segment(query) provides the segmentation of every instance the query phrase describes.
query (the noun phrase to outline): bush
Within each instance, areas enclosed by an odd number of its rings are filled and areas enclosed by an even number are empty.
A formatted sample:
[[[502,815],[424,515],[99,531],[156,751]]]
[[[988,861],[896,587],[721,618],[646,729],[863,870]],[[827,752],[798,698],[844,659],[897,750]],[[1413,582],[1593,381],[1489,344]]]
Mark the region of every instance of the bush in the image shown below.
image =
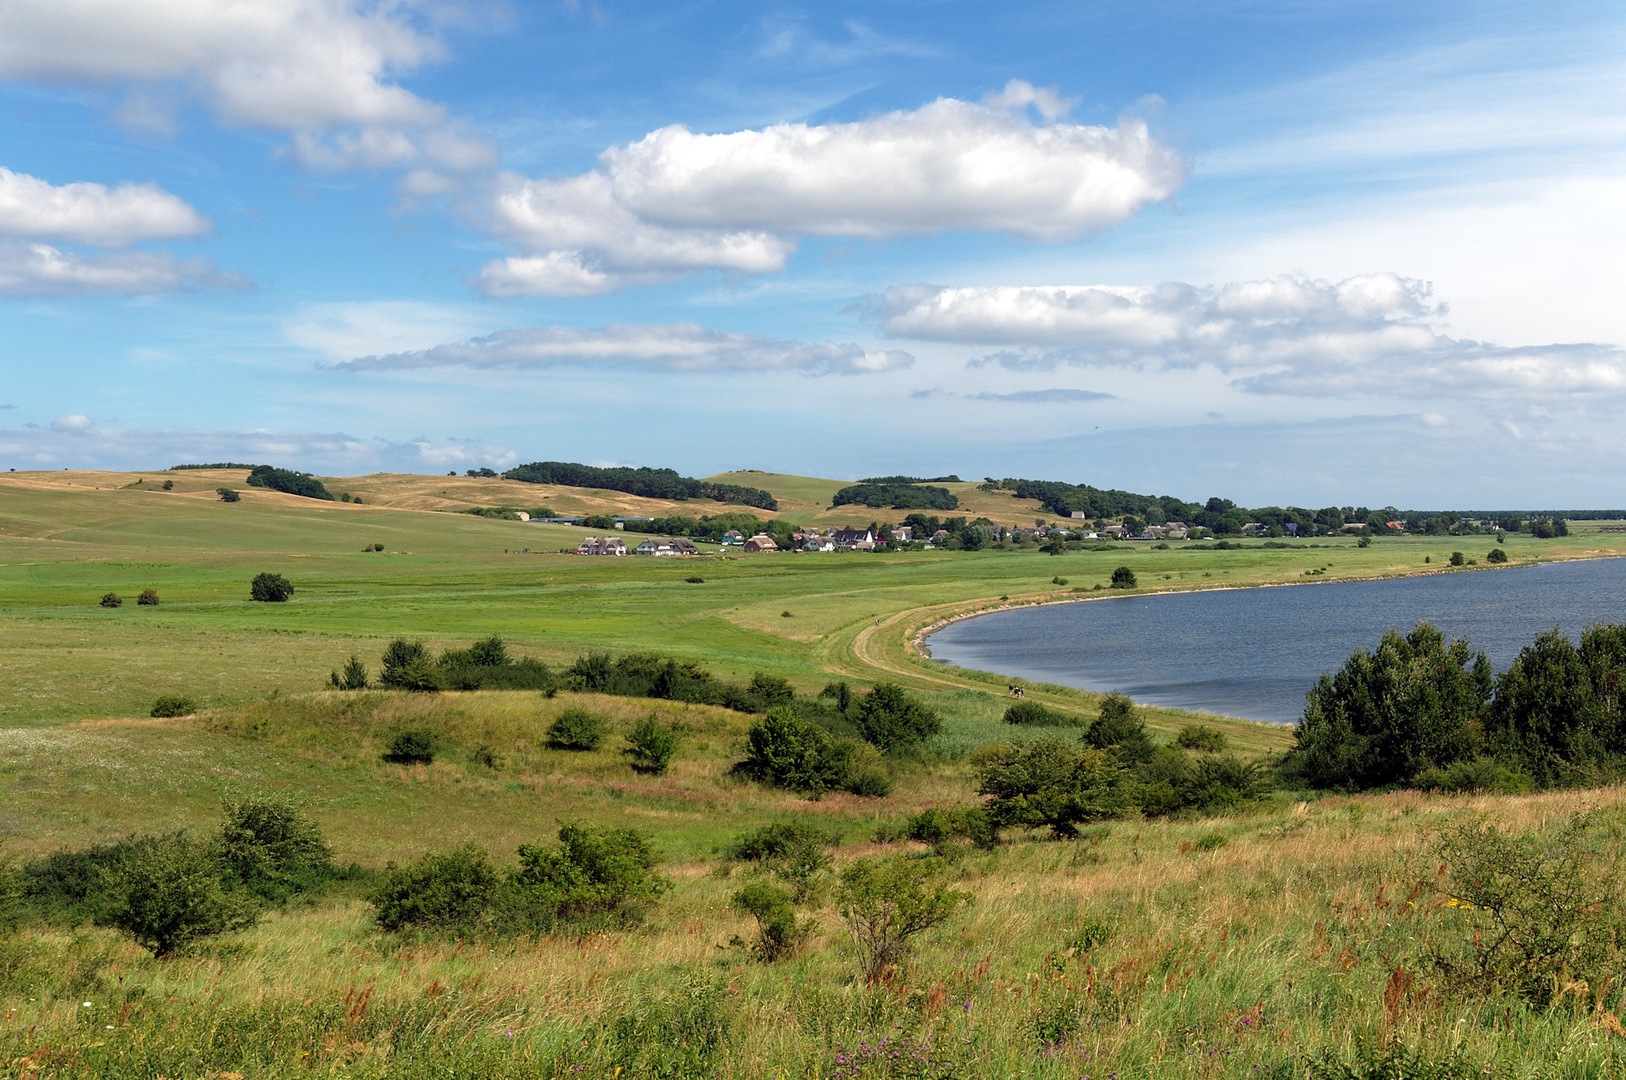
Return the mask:
[[[268,602],[286,602],[294,592],[294,587],[283,575],[270,573],[261,573],[255,577],[251,583],[251,599],[255,601]]]
[[[278,903],[297,893],[309,891],[333,875],[332,851],[318,828],[290,799],[272,795],[258,795],[224,801],[224,820],[218,832],[219,851],[224,866],[246,890],[265,900]]]
[[[632,767],[636,773],[651,775],[664,775],[678,744],[678,734],[673,726],[663,723],[656,714],[650,714],[636,724],[626,738],[629,745],[625,752],[632,760]]]
[[[552,723],[547,730],[546,744],[553,749],[573,751],[592,751],[599,747],[607,732],[606,722],[600,717],[578,707],[564,710]]]
[[[157,606],[160,602],[159,595],[155,589],[149,588],[142,591],[138,596],[137,603],[142,606]]]
[[[1054,710],[1036,701],[1032,702],[1023,700],[1011,704],[1004,713],[1003,722],[1008,724],[1023,725],[1058,726],[1079,726],[1080,721],[1077,717]]]
[[[1550,1006],[1582,987],[1577,1005],[1591,1006],[1591,994],[1618,976],[1618,942],[1626,937],[1626,840],[1619,823],[1594,814],[1576,815],[1553,834],[1508,835],[1483,822],[1462,823],[1440,833],[1434,848],[1447,865],[1446,903],[1460,919],[1461,931],[1450,940],[1436,945],[1432,959],[1451,984],[1488,995],[1507,990]]]
[[[165,695],[158,698],[155,702],[149,715],[155,718],[169,718],[190,715],[198,711],[195,702],[191,699],[183,696]]]
[[[672,886],[654,870],[661,859],[641,834],[631,829],[601,828],[566,822],[558,830],[559,846],[552,849],[522,844],[518,850],[520,864],[504,883],[495,920],[500,929],[548,932],[560,921],[577,921],[593,916],[602,925],[624,925],[639,920],[644,910]]]
[[[700,584],[704,583],[704,578],[699,576],[690,576],[684,579],[686,583],[695,584]]]
[[[768,825],[737,837],[725,850],[726,858],[756,863],[760,869],[771,873],[789,883],[798,902],[806,902],[815,891],[814,879],[833,864],[827,849],[839,844],[839,836],[801,821],[792,820]]]
[[[1608,782],[1621,774],[1626,747],[1626,704],[1618,688],[1626,676],[1626,626],[1610,625],[1584,629],[1578,646],[1557,630],[1544,632],[1522,650],[1498,680],[1487,732],[1492,753],[1507,765],[1534,778],[1541,785]]]
[[[427,854],[404,868],[390,862],[377,886],[368,898],[375,908],[377,925],[387,931],[397,931],[411,927],[472,930],[478,923],[501,880],[483,848],[471,843],[449,852]]]
[[[382,657],[379,679],[380,685],[416,692],[434,692],[443,688],[443,680],[439,670],[430,658],[427,650],[422,642],[398,638],[390,643]]]
[[[711,673],[693,662],[679,661],[652,653],[632,653],[614,659],[608,654],[589,654],[578,659],[565,673],[567,686],[577,690],[626,696],[647,697],[707,704],[722,704],[744,711],[751,711],[746,692],[738,688],[727,688]],[[733,700],[725,701],[725,690],[734,690]]]
[[[171,479],[165,479],[162,485],[162,489],[165,491],[171,491],[174,487],[174,481]]]
[[[240,494],[233,489],[225,487],[221,487],[216,489],[221,502],[230,503],[235,503],[240,501]]]
[[[735,765],[734,771],[758,782],[817,795],[825,791],[847,788],[851,779],[850,770],[859,744],[854,740],[834,736],[819,726],[804,720],[787,706],[771,710],[748,729],[745,759]]]
[[[1335,675],[1323,675],[1308,694],[1305,712],[1295,730],[1295,744],[1286,757],[1283,767],[1315,786],[1355,790],[1405,783],[1423,769],[1480,757],[1492,688],[1491,668],[1483,653],[1471,653],[1465,639],[1446,643],[1444,635],[1427,623],[1419,623],[1405,638],[1392,630],[1386,633],[1375,651],[1357,650]]]
[[[122,599],[115,593],[110,591],[104,594],[100,599],[99,603],[101,607],[108,608],[116,608],[122,606]]]
[[[819,697],[832,699],[838,711],[843,714],[847,712],[851,705],[853,699],[850,686],[845,681],[828,683],[821,691]]]
[[[177,833],[133,845],[128,857],[106,873],[104,884],[108,899],[104,920],[129,934],[156,957],[167,957],[198,939],[249,926],[257,920],[257,908],[246,895],[228,893],[222,882],[222,864],[214,842]]]
[[[900,685],[880,682],[870,693],[858,699],[852,718],[866,740],[884,751],[892,752],[912,745],[920,740],[938,734],[941,728],[941,720],[933,710],[908,695]]]
[[[763,880],[748,884],[730,897],[730,906],[755,917],[758,929],[757,942],[752,950],[764,961],[770,963],[790,956],[812,932],[815,925],[812,919],[797,919],[791,896],[783,889]]]
[[[759,672],[753,674],[751,681],[746,691],[751,712],[766,712],[772,708],[791,705],[794,700],[794,692],[786,679]]]
[[[1113,570],[1111,577],[1111,588],[1126,589],[1137,587],[1137,576],[1129,566],[1121,566]]]
[[[345,690],[361,690],[367,688],[369,679],[365,665],[353,654],[342,670],[336,670],[330,673],[330,684],[335,688]]]
[[[1096,721],[1082,735],[1085,745],[1098,749],[1109,750],[1121,761],[1127,763],[1142,762],[1149,759],[1154,749],[1149,736],[1130,699],[1122,694],[1110,693],[1101,700]]]
[[[392,737],[389,747],[383,757],[384,761],[394,764],[431,764],[435,758],[437,741],[433,733],[425,729],[417,728],[408,728],[397,733]]]
[[[1134,809],[1122,768],[1108,751],[1094,748],[1081,749],[1056,736],[1043,736],[1030,743],[1017,741],[985,747],[972,754],[970,761],[977,779],[977,794],[992,796],[986,812],[995,827],[1047,825],[1057,836],[1076,837],[1078,824],[1117,817]]]
[[[1498,564],[1505,564],[1508,560],[1506,552],[1501,548],[1493,548],[1487,554],[1486,559],[1487,563]]]
[[[1184,813],[1213,814],[1229,812],[1266,794],[1271,784],[1257,763],[1243,760],[1230,753],[1204,753],[1196,758],[1176,746],[1157,749],[1150,759],[1133,770],[1138,787],[1136,795],[1144,813],[1151,817]]]
[[[1414,777],[1409,786],[1426,791],[1440,791],[1453,793],[1478,792],[1501,794],[1516,794],[1528,791],[1533,786],[1530,777],[1513,771],[1489,756],[1457,762],[1445,768],[1431,768],[1423,770]]]
[[[1209,726],[1200,724],[1184,725],[1178,733],[1175,741],[1178,746],[1185,749],[1207,752],[1223,752],[1227,747],[1227,740],[1223,733]]]
[[[1449,565],[1454,566],[1461,566],[1466,565],[1466,558],[1463,552],[1457,551],[1453,551],[1449,558]]]
[[[856,944],[861,970],[870,982],[902,961],[914,936],[948,919],[962,903],[970,901],[970,895],[953,889],[940,878],[939,861],[895,857],[886,859],[864,859],[853,862],[843,870],[837,897],[838,908]]]
[[[951,808],[930,808],[907,819],[904,834],[910,839],[940,848],[950,840],[960,838],[968,840],[980,847],[992,847],[997,841],[995,826],[988,809],[982,806],[964,806]]]

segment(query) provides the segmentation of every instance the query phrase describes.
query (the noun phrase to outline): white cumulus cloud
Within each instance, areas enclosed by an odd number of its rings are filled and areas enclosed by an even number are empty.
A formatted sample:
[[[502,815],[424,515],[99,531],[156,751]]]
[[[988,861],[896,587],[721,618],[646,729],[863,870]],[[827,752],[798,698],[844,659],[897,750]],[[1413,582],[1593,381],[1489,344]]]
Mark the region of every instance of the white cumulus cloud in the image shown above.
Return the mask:
[[[1128,364],[1168,367],[1208,366],[1232,374],[1237,387],[1260,393],[1326,395],[1363,392],[1406,395],[1510,393],[1575,394],[1626,392],[1626,353],[1609,345],[1573,344],[1509,347],[1450,337],[1437,328],[1447,309],[1433,301],[1429,284],[1392,274],[1374,274],[1333,282],[1290,276],[1209,287],[1171,282],[1155,286],[1010,286],[950,288],[924,285],[895,287],[874,301],[873,310],[885,331],[896,337],[1002,346],[1003,350],[978,361],[1016,369],[1048,369],[1060,364]]]
[[[701,268],[750,273],[779,270],[802,235],[878,238],[959,229],[1001,231],[1033,240],[1056,241],[1120,223],[1148,204],[1169,197],[1185,179],[1182,157],[1156,140],[1142,121],[1126,118],[1113,128],[1060,122],[1066,104],[1054,93],[1016,82],[985,104],[942,98],[914,111],[892,112],[861,121],[820,125],[790,123],[732,133],[704,134],[674,124],[602,153],[594,171],[560,179],[531,179],[509,174],[498,184],[491,210],[493,231],[520,250],[520,256],[489,266],[482,282],[491,293],[577,295]],[[1034,124],[1026,107],[1038,109],[1047,121]]]
[[[39,243],[32,244],[0,243],[0,295],[21,296],[56,296],[101,294],[136,295],[180,291],[200,287],[242,288],[248,284],[244,278],[219,272],[209,260],[181,259],[165,253],[125,252],[82,254]]]
[[[295,133],[294,154],[304,160],[331,168],[430,161],[454,168],[474,155],[487,164],[493,157],[480,141],[448,124],[444,108],[397,85],[396,78],[442,56],[441,42],[415,25],[414,14],[424,4],[351,0],[8,0],[0,6],[0,78],[128,88],[133,91],[126,116],[150,128],[163,128],[168,120],[165,96],[200,98],[228,123]]]
[[[870,350],[854,344],[786,342],[759,335],[728,334],[692,323],[661,325],[612,325],[597,329],[549,327],[515,329],[422,350],[359,358],[336,366],[345,370],[384,371],[446,367],[532,369],[603,366],[679,372],[797,371],[809,374],[867,374],[906,368],[914,363],[911,354],[896,350]]]
[[[123,184],[111,189],[99,183],[75,182],[57,186],[37,177],[0,167],[0,234],[31,239],[55,239],[107,247],[122,246],[141,239],[192,237],[209,232],[209,222],[184,201],[152,184]]]

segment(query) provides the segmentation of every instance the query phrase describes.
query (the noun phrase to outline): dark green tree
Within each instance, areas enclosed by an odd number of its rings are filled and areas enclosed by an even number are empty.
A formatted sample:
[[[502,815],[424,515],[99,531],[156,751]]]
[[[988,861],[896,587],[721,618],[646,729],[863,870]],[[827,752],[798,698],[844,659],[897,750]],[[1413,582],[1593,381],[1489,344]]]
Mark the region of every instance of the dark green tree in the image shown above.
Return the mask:
[[[1117,759],[1107,750],[1081,747],[1057,736],[1043,736],[1030,742],[1018,740],[982,748],[971,757],[979,794],[991,797],[987,810],[994,827],[1020,827],[1049,826],[1057,836],[1074,837],[1080,824],[1116,817],[1134,809],[1127,777]]]
[[[909,695],[900,685],[880,682],[871,692],[857,700],[852,719],[866,740],[884,751],[895,751],[937,734],[941,728],[941,720],[933,710]]]
[[[1334,675],[1323,674],[1308,694],[1305,712],[1295,730],[1295,747],[1288,753],[1284,766],[1315,786],[1354,790],[1405,783],[1422,770],[1476,757],[1484,750],[1483,732],[1493,688],[1491,667],[1483,653],[1473,653],[1463,638],[1448,643],[1442,633],[1427,623],[1420,623],[1404,637],[1394,630],[1386,632],[1375,651],[1357,650]]]
[[[283,575],[271,573],[260,573],[251,581],[251,599],[260,602],[286,602],[294,593],[294,586]]]

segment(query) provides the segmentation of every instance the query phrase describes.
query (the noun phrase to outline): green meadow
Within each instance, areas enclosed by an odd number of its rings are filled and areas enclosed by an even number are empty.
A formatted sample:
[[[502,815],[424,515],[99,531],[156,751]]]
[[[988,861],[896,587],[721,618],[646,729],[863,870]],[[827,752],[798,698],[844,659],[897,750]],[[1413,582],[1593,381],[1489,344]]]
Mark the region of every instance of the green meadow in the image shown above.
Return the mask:
[[[721,854],[740,833],[777,821],[810,820],[840,838],[836,869],[864,856],[928,853],[896,838],[896,823],[927,808],[975,801],[968,753],[1007,737],[1005,678],[932,664],[915,647],[921,630],[977,610],[1105,596],[1114,567],[1132,566],[1139,590],[1241,587],[1483,569],[1491,537],[1342,539],[1218,551],[1130,544],[1051,556],[1032,549],[611,559],[567,555],[587,530],[378,505],[329,504],[253,491],[226,505],[201,478],[172,493],[121,475],[105,484],[15,473],[0,488],[0,855],[37,856],[141,834],[213,828],[224,798],[265,790],[294,797],[363,879],[388,865],[473,841],[506,866],[520,844],[548,844],[566,820],[635,828],[651,839],[673,887],[636,927],[504,940],[384,935],[360,885],[341,886],[269,912],[255,925],[159,960],[109,928],[25,920],[0,948],[0,1077],[809,1077],[1608,1077],[1626,1074],[1620,983],[1568,988],[1556,1004],[1506,992],[1462,994],[1432,974],[1426,956],[1473,933],[1475,916],[1452,903],[1433,845],[1450,824],[1483,818],[1513,833],[1540,833],[1587,809],[1626,821],[1620,789],[1505,796],[1275,794],[1229,817],[1115,821],[1064,842],[1025,832],[992,849],[946,849],[941,872],[970,902],[918,939],[906,962],[880,982],[865,982],[829,891],[807,911],[812,933],[790,958],[766,964],[739,944],[755,931],[728,899],[750,873]],[[915,754],[887,762],[895,787],[885,799],[834,792],[814,801],[733,777],[751,717],[722,708],[578,693],[331,691],[327,674],[356,655],[375,673],[385,645],[400,636],[454,649],[490,635],[558,669],[588,651],[652,651],[696,661],[731,681],[767,672],[811,696],[833,680],[901,683],[943,715],[943,731]],[[1200,718],[1264,763],[1291,743],[1281,727],[1148,708],[1142,713],[1159,741]],[[1626,554],[1626,537],[1580,521],[1564,539],[1507,538],[1508,563]],[[679,752],[664,776],[638,775],[626,765],[623,736],[652,712],[680,732]],[[590,753],[548,749],[546,727],[569,707],[603,716],[611,737]],[[441,750],[429,765],[384,762],[390,736],[406,726],[436,731]],[[1026,697],[1088,721],[1100,698],[1057,686],[1029,686]],[[259,572],[283,573],[297,590],[287,604],[251,603],[247,583]],[[194,715],[150,719],[156,697],[193,698]],[[790,497],[822,501],[831,482],[795,478]],[[778,477],[744,472],[733,479],[771,488]],[[1481,566],[1447,570],[1454,549]]]

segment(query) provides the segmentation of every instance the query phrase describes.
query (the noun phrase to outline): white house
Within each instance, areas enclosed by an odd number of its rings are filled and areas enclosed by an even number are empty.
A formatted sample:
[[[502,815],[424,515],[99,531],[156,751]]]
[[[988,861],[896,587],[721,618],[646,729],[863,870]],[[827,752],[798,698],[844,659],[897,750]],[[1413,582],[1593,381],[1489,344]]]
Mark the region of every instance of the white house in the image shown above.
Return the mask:
[[[585,537],[574,553],[581,555],[596,555],[623,556],[627,554],[625,541],[617,537]]]
[[[801,545],[802,550],[816,552],[828,552],[833,551],[837,548],[834,540],[827,536],[809,535]]]

